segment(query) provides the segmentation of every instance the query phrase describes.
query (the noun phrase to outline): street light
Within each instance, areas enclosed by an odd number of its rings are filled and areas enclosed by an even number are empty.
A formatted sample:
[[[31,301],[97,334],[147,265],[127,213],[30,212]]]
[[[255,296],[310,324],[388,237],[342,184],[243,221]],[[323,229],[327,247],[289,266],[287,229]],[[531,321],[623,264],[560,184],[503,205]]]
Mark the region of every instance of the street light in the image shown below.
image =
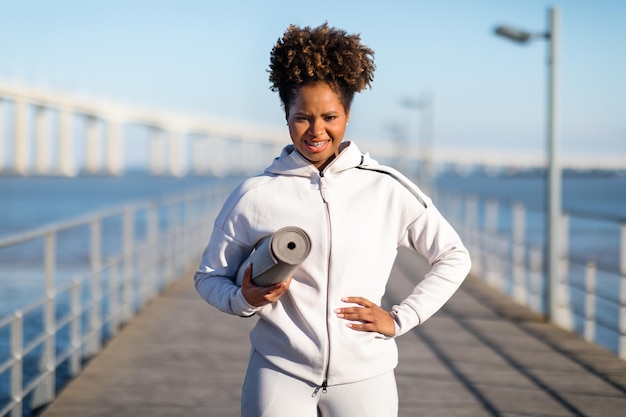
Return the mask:
[[[421,145],[418,150],[421,154],[418,159],[421,162],[418,175],[421,183],[420,186],[426,192],[432,194],[434,190],[434,186],[433,182],[434,178],[433,159],[434,135],[434,118],[433,99],[431,94],[425,94],[419,99],[406,97],[400,100],[399,104],[408,109],[416,110],[421,112],[421,122],[420,120],[421,133],[418,138],[418,143],[421,142]]]
[[[533,39],[544,39],[549,42],[548,55],[547,100],[547,160],[548,170],[547,193],[547,229],[548,295],[547,299],[548,303],[547,310],[548,318],[558,322],[557,312],[558,308],[558,291],[560,283],[560,264],[562,252],[561,233],[561,170],[558,152],[559,138],[560,134],[558,126],[558,84],[557,73],[558,68],[559,14],[557,8],[549,8],[548,13],[548,31],[543,33],[533,33],[506,26],[500,26],[495,29],[496,34],[516,42],[525,43]]]
[[[534,33],[528,32],[521,30],[508,26],[500,26],[495,29],[496,34],[517,42],[521,43],[525,43],[532,39],[539,38],[550,39],[550,32],[542,33]]]

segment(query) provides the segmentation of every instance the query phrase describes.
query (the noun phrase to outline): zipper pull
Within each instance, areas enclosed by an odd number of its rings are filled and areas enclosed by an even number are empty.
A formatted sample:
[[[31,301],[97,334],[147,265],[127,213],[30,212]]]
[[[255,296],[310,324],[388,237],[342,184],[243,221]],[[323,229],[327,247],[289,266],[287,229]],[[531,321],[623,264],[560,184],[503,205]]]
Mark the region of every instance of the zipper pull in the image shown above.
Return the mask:
[[[312,397],[315,397],[321,388],[323,394],[327,392],[327,382],[328,381],[324,380],[321,386],[317,386],[312,394]]]

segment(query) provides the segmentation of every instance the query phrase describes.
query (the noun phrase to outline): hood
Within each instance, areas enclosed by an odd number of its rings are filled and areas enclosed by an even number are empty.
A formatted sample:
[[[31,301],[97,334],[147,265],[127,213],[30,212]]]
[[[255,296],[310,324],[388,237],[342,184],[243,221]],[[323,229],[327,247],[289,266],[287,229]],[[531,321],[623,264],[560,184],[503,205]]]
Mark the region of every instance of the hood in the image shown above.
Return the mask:
[[[286,145],[280,154],[264,172],[268,174],[308,177],[321,175],[319,171],[311,162],[307,160],[298,153],[293,144]],[[363,153],[354,142],[346,141],[341,144],[339,155],[324,168],[323,175],[331,175],[361,165],[367,166],[378,165],[376,161],[370,157],[368,153]]]

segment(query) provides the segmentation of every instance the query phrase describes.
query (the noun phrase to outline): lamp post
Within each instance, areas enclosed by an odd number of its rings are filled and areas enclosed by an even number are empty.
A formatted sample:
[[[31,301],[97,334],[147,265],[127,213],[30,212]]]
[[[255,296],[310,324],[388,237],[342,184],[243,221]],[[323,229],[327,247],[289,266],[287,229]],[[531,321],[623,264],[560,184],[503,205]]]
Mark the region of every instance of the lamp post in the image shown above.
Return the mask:
[[[549,42],[548,55],[547,100],[547,167],[548,171],[547,180],[547,241],[548,280],[547,299],[548,305],[546,309],[548,318],[554,321],[558,321],[557,313],[558,309],[558,292],[560,281],[560,265],[562,253],[561,231],[561,196],[562,192],[561,181],[561,169],[558,150],[560,133],[558,121],[558,76],[559,13],[557,8],[550,8],[548,12],[548,31],[544,33],[533,33],[506,26],[500,26],[495,29],[496,34],[516,42],[525,43],[534,39],[544,39]]]
[[[421,146],[418,150],[421,154],[418,159],[420,162],[420,166],[418,176],[421,183],[420,186],[427,193],[432,194],[434,190],[434,186],[433,182],[434,178],[433,155],[434,139],[434,120],[433,99],[431,94],[424,94],[420,99],[406,98],[400,100],[400,104],[409,109],[421,111],[421,133],[418,138],[418,143],[421,142]]]

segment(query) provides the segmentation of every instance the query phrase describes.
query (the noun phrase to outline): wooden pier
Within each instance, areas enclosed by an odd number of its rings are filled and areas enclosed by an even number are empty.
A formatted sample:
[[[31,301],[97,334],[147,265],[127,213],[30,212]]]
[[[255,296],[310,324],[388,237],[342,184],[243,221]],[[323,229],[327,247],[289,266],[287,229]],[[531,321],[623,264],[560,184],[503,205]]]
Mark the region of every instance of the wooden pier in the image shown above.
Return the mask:
[[[423,325],[398,339],[400,361],[396,371],[400,398],[400,416],[439,417],[523,417],[535,416],[564,417],[618,417],[626,412],[626,363],[611,353],[549,323],[472,277],[468,279],[446,307]],[[202,301],[196,293],[190,275],[177,282],[126,326],[40,416],[47,417],[79,417],[239,416],[239,401],[249,350],[248,333],[256,319],[246,319],[225,315]],[[409,277],[426,265],[401,253],[391,278],[386,303],[396,303],[414,287]]]

